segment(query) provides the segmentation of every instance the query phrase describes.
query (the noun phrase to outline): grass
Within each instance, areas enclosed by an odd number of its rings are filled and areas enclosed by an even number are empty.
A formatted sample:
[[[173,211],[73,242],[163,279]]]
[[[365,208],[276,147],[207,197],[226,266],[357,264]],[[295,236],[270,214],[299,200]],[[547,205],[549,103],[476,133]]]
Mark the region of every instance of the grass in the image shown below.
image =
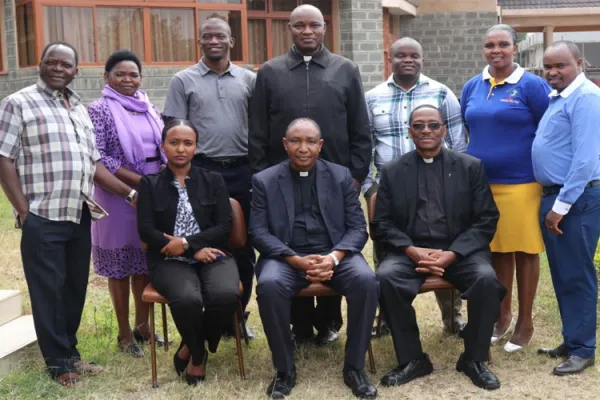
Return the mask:
[[[62,388],[47,377],[41,357],[37,353],[24,359],[18,369],[0,380],[0,399],[210,399],[218,400],[235,399],[266,399],[265,389],[273,374],[270,353],[262,328],[255,300],[248,306],[251,312],[249,325],[259,337],[244,352],[247,380],[241,381],[238,375],[234,341],[224,341],[216,354],[209,356],[207,380],[201,387],[191,388],[179,381],[172,368],[172,350],[166,353],[160,348],[158,354],[159,389],[152,389],[150,383],[150,363],[149,348],[144,358],[136,359],[120,354],[116,343],[117,329],[105,279],[92,273],[90,277],[87,300],[78,337],[80,350],[85,359],[93,360],[105,366],[107,371],[98,376],[84,378],[82,387],[70,390]],[[541,277],[534,312],[536,331],[532,343],[523,353],[507,355],[499,345],[492,349],[493,370],[502,381],[502,388],[494,392],[486,392],[477,388],[463,375],[454,370],[455,362],[463,348],[460,339],[443,334],[440,316],[433,294],[420,295],[415,302],[424,349],[431,357],[435,367],[434,374],[397,388],[379,388],[379,397],[392,399],[551,399],[566,398],[595,399],[600,396],[600,375],[597,368],[593,368],[578,376],[558,378],[550,374],[557,361],[539,357],[534,353],[538,347],[557,345],[560,340],[560,321],[545,259],[543,259]],[[289,400],[348,399],[354,398],[341,380],[344,338],[339,342],[322,350],[312,347],[297,352],[298,383]],[[1,268],[0,287],[22,290],[26,313],[31,312],[22,270],[19,247],[20,231],[12,228],[12,216],[7,200],[0,195],[0,261]],[[391,339],[387,337],[373,342],[378,373],[371,378],[377,383],[381,376],[396,365]],[[169,319],[169,334],[177,344],[179,337],[171,319]],[[363,252],[368,261],[372,260],[370,242]]]

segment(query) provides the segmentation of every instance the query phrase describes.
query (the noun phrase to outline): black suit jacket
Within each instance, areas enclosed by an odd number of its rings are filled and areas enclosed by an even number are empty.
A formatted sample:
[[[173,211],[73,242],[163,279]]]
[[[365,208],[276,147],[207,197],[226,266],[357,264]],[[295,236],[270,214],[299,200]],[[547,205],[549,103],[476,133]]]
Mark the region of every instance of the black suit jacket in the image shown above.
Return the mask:
[[[198,234],[185,237],[191,247],[182,255],[192,259],[195,252],[205,247],[217,248],[223,251],[228,251],[228,240],[232,225],[232,213],[227,190],[221,175],[198,167],[192,166],[186,181],[186,186],[190,203],[201,232]],[[140,182],[137,207],[138,229],[141,240],[148,245],[147,259],[149,267],[152,268],[165,258],[159,251],[169,242],[162,233],[173,235],[179,197],[176,187],[171,184],[175,176],[168,167],[155,174],[144,176]]]
[[[253,188],[249,232],[254,247],[261,253],[261,257],[273,257],[290,256],[296,254],[289,246],[295,218],[293,182],[288,160],[252,176]],[[349,169],[329,162],[318,160],[316,166],[316,182],[319,207],[334,249],[356,253],[360,252],[368,239],[365,219]]]
[[[495,233],[499,214],[491,193],[485,171],[482,162],[474,157],[443,148],[443,166],[444,180],[443,190],[446,212],[450,235],[450,243],[449,250],[460,256],[465,257],[482,250],[489,250],[489,245]],[[392,161],[383,167],[377,196],[375,215],[372,223],[373,239],[382,244],[385,251],[402,251],[406,247],[414,244],[408,234],[413,230],[418,199],[417,164],[419,155],[412,151]]]

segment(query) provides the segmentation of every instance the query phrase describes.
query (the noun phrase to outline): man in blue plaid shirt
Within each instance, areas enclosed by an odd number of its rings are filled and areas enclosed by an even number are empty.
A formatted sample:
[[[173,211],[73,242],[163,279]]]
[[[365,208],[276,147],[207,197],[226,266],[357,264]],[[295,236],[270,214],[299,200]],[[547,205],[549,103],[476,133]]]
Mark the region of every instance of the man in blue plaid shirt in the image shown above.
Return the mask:
[[[408,132],[410,115],[415,108],[426,104],[431,105],[441,110],[444,124],[447,128],[446,146],[455,151],[464,152],[467,148],[467,134],[462,120],[460,105],[456,96],[446,85],[427,77],[421,73],[423,65],[423,53],[421,45],[415,39],[404,37],[393,43],[389,52],[392,74],[386,81],[365,94],[374,151],[373,159],[368,176],[362,184],[363,193],[367,199],[377,192],[381,168],[393,159],[415,149],[414,144]],[[460,314],[461,302],[458,292],[453,306],[450,293],[446,291],[436,292],[446,331],[460,331],[464,325]],[[451,321],[451,310],[454,305],[455,311],[455,320]]]

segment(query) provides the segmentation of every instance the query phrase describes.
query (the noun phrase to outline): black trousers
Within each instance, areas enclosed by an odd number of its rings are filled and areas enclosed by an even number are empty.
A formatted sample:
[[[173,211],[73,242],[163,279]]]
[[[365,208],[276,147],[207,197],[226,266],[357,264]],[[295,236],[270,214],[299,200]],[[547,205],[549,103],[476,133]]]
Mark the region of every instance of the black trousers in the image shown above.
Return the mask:
[[[500,303],[506,293],[504,286],[499,282],[491,265],[491,254],[487,252],[478,252],[447,267],[443,276],[462,293],[462,298],[467,300],[468,322],[463,332],[466,358],[477,361],[487,361],[493,327],[499,314]],[[427,276],[416,271],[413,263],[405,254],[389,253],[381,263],[376,273],[381,285],[381,294],[380,303],[391,330],[398,363],[404,365],[423,356],[416,316],[412,303]]]
[[[231,320],[238,301],[239,291],[239,277],[236,263],[232,257],[227,257],[208,264],[199,263],[191,264],[175,260],[165,260],[150,270],[150,281],[157,291],[167,299],[174,321],[183,341],[188,347],[192,356],[192,361],[195,366],[202,364],[205,352],[204,341],[208,340],[210,350],[216,351],[223,326]]]
[[[89,274],[91,249],[90,214],[88,208],[84,205],[82,218],[79,224],[71,222],[53,221],[31,214],[27,216],[22,227],[21,253],[25,276],[30,294],[33,318],[39,346],[50,374],[55,377],[74,370],[74,362],[80,360],[76,336],[80,323],[85,300]]]
[[[213,161],[200,155],[196,155],[193,160],[193,164],[205,169],[221,174],[225,183],[230,197],[233,198],[239,202],[244,213],[246,226],[248,228],[251,198],[251,180],[252,174],[247,160],[232,164],[226,164]],[[243,286],[243,295],[240,299],[244,310],[250,300],[253,288],[254,266],[256,258],[254,250],[249,240],[244,248],[234,250],[233,254],[236,261],[240,280]]]
[[[272,356],[274,366],[277,371],[288,372],[294,367],[294,347],[290,333],[291,311],[291,302],[294,295],[309,284],[305,273],[292,267],[283,261],[269,258],[259,260],[257,267],[257,299],[261,318]],[[365,354],[370,341],[372,324],[376,309],[379,295],[379,284],[371,268],[360,254],[348,254],[335,269],[332,279],[324,283],[346,297],[348,306],[347,342],[345,349],[345,366],[359,370],[364,369]]]

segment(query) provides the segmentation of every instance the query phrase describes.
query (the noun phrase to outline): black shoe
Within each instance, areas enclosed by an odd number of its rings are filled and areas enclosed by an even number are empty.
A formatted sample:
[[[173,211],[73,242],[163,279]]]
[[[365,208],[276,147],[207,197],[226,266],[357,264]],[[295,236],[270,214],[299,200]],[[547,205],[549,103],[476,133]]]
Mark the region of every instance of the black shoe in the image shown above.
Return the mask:
[[[181,342],[179,347],[175,353],[174,355],[173,362],[174,368],[178,376],[181,376],[185,370],[189,362],[189,360],[185,360],[181,359],[178,355],[179,351],[183,348],[184,344],[185,343]]]
[[[204,381],[205,380],[206,372],[206,368],[208,357],[208,351],[205,350],[205,354],[203,362],[203,364],[205,368],[205,375],[198,376],[196,375],[190,375],[186,373],[188,372],[185,373],[185,377],[187,384],[191,386],[195,386]]]
[[[462,372],[471,379],[474,385],[487,390],[492,390],[499,389],[501,385],[499,380],[487,367],[484,362],[465,359],[463,352],[457,362],[456,369],[458,372]]]
[[[564,361],[554,368],[553,374],[560,376],[575,374],[579,373],[595,364],[595,357],[588,358],[584,358],[571,355]]]
[[[271,383],[269,385],[266,392],[269,397],[273,399],[282,399],[286,396],[290,394],[296,383],[296,369],[294,366],[291,371],[287,372],[277,372]]]
[[[142,344],[151,342],[150,341],[150,336],[146,336],[142,335],[140,331],[136,328],[133,331],[133,333],[134,337],[137,342]],[[155,333],[155,341],[156,345],[160,347],[164,345],[164,339],[159,333]],[[168,343],[172,345],[172,342]]]
[[[344,382],[351,390],[355,397],[362,398],[375,398],[377,395],[377,389],[370,381],[364,370],[343,370],[343,376]]]
[[[568,350],[564,344],[562,344],[554,348],[542,348],[538,349],[537,353],[541,355],[546,355],[552,358],[565,358],[569,357]]]
[[[252,330],[246,325],[246,335],[249,340],[253,340],[256,339],[256,336]]]
[[[292,330],[291,337],[292,335],[292,340],[295,346],[298,347],[306,346],[312,344],[314,344],[315,337],[313,334],[309,335],[306,335],[298,334],[293,331]]]
[[[427,354],[426,353],[422,359],[414,360],[403,366],[398,367],[394,369],[381,378],[381,384],[387,387],[405,384],[417,378],[431,374],[433,371],[433,366]]]
[[[235,331],[233,325],[234,324],[229,324],[223,329],[222,336],[224,337],[231,338],[235,338]],[[247,334],[249,340],[253,340],[257,337],[255,335],[250,328],[246,325],[246,336]],[[242,340],[243,338],[243,332],[242,328],[243,328],[242,324],[240,322],[239,327]]]
[[[444,333],[451,335],[455,334],[461,338],[463,337],[463,331],[466,325],[466,323],[461,319],[457,318],[454,323],[452,327],[448,326],[449,325],[444,325]]]
[[[387,323],[384,318],[381,324],[380,328],[379,337],[383,337],[389,335],[391,332]],[[376,326],[372,328],[371,337],[373,338],[377,338],[377,328]]]
[[[326,328],[321,331],[320,330],[315,338],[315,342],[317,346],[324,346],[330,343],[337,341],[339,338],[339,334],[335,331],[330,328]]]
[[[117,339],[119,346],[120,352],[131,355],[132,356],[138,358],[140,358],[144,356],[144,352],[143,350],[136,341],[135,339],[131,342],[129,344],[123,345],[122,346],[120,338],[118,335]]]

